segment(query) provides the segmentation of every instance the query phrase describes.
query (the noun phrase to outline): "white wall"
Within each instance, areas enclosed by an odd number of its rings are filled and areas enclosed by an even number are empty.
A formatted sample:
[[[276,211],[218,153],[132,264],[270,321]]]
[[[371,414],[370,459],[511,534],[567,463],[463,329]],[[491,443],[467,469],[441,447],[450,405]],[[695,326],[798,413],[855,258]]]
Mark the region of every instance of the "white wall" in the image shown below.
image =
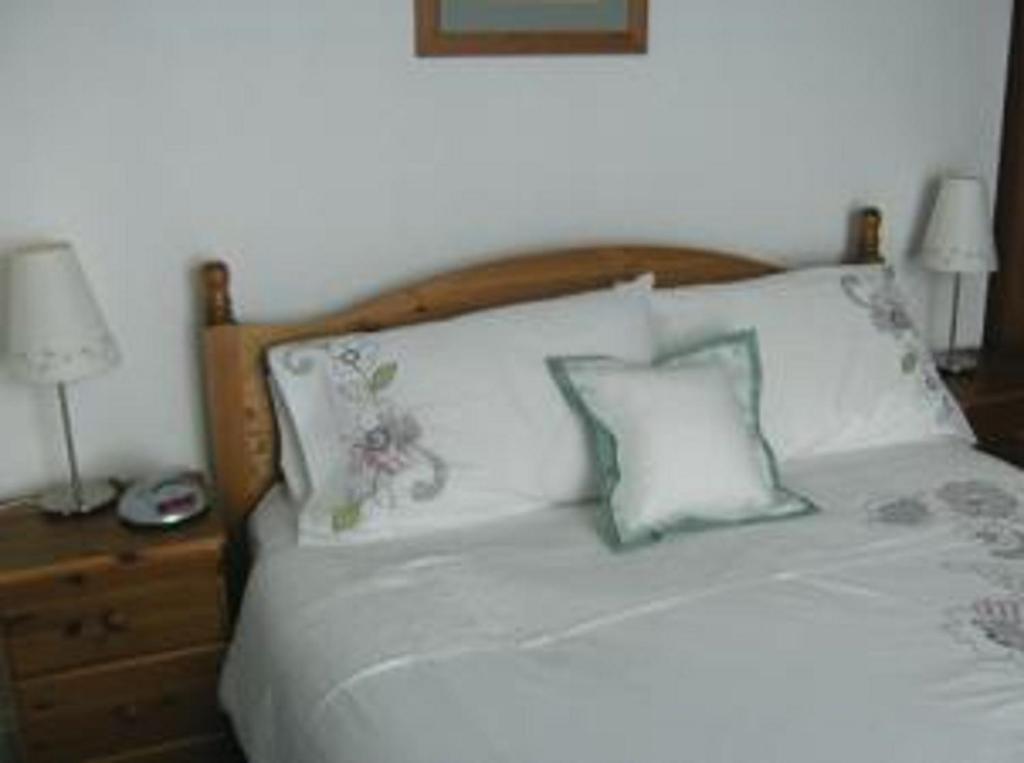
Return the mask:
[[[225,254],[235,264],[239,310],[247,319],[305,315],[459,263],[521,248],[615,239],[693,243],[755,251],[785,261],[833,260],[845,245],[847,213],[861,202],[879,203],[888,214],[888,249],[901,257],[910,249],[922,209],[926,180],[945,169],[973,170],[994,177],[1011,0],[652,0],[650,55],[638,57],[417,60],[411,55],[411,0],[0,0],[0,251],[45,235],[74,240],[124,347],[123,368],[75,388],[80,449],[88,470],[129,473],[144,466],[203,462],[190,270],[206,252]],[[29,489],[62,476],[63,462],[52,397],[0,377],[0,421],[3,425],[0,494]]]

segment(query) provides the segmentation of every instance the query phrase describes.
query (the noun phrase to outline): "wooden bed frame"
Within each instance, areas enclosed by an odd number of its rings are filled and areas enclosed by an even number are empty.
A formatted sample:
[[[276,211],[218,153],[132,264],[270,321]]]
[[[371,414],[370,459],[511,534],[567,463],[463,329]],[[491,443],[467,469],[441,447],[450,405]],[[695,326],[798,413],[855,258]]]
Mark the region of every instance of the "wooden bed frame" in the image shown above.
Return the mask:
[[[655,274],[657,287],[667,287],[733,281],[779,272],[784,268],[742,256],[694,248],[626,245],[572,249],[515,257],[448,273],[402,288],[325,318],[301,323],[253,324],[237,323],[233,312],[228,264],[210,261],[201,268],[201,287],[205,316],[202,338],[207,414],[213,450],[217,494],[230,529],[237,533],[263,494],[278,477],[276,428],[265,378],[264,358],[267,348],[285,342],[347,332],[377,330],[458,315],[482,309],[604,287],[649,272]],[[857,215],[855,262],[880,262],[879,247],[880,212],[868,208]]]

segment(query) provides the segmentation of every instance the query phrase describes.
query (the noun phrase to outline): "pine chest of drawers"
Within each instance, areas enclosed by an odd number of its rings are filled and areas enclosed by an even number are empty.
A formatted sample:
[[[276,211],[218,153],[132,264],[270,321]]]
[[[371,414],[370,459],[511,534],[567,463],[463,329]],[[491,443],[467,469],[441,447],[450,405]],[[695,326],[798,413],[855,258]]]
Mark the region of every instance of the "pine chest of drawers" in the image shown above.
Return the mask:
[[[121,526],[112,510],[70,519],[50,519],[28,505],[0,511],[0,630],[18,725],[18,741],[25,763],[208,763],[237,760],[216,701],[217,678],[229,628],[224,582],[225,538],[219,517],[214,513],[174,531],[135,531]]]

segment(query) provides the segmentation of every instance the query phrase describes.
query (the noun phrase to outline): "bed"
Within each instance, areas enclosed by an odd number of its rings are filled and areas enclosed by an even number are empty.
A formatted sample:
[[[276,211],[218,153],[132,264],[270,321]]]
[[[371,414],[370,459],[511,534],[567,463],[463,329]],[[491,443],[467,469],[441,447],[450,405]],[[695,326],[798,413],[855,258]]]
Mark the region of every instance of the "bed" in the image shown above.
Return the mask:
[[[265,376],[265,353],[280,344],[355,331],[375,331],[601,287],[652,272],[660,288],[768,277],[778,269],[750,258],[677,248],[607,247],[516,258],[430,279],[322,321],[271,326],[234,323],[225,265],[213,264],[204,271],[206,384],[218,486],[236,538],[249,547],[252,562],[236,632],[223,675],[221,696],[251,763],[530,761],[779,761],[905,761],[997,763],[1024,760],[1024,480],[1018,470],[973,449],[965,438],[946,436],[783,459],[779,479],[819,510],[807,517],[688,534],[618,553],[597,540],[594,506],[586,502],[498,516],[483,522],[339,547],[299,542],[303,529],[279,473],[281,441]],[[877,258],[877,212],[860,217],[860,262]]]

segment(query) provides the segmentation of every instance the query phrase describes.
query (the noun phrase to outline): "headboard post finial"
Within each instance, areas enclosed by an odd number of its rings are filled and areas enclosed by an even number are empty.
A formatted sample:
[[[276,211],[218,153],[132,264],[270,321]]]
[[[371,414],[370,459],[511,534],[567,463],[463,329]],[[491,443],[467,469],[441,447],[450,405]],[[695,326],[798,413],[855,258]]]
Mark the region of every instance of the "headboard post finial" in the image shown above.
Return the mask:
[[[859,223],[857,261],[866,264],[882,263],[883,259],[881,253],[881,231],[882,215],[881,210],[875,207],[868,207],[861,211],[859,217]]]
[[[205,325],[210,327],[235,323],[230,288],[230,273],[228,265],[223,261],[218,260],[205,263],[201,271],[201,286],[205,311]]]

